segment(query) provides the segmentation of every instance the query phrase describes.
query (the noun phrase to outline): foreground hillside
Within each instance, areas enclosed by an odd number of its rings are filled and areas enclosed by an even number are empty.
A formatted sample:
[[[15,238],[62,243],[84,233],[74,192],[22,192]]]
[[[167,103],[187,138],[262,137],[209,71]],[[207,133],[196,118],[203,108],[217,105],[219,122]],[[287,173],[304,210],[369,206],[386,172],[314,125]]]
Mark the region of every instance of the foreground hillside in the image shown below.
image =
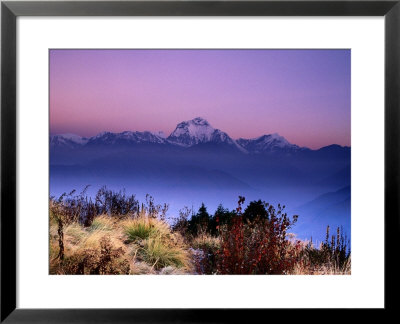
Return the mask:
[[[237,209],[230,211],[220,206],[213,216],[209,215],[204,204],[195,215],[186,209],[182,211],[172,225],[165,221],[167,206],[156,205],[152,198],[148,197],[146,204],[141,204],[132,196],[109,191],[104,188],[99,191],[93,202],[83,194],[76,196],[64,196],[50,199],[50,274],[350,274],[350,254],[348,242],[339,230],[331,237],[328,229],[325,242],[316,248],[311,242],[297,240],[288,232],[297,221],[297,216],[288,217],[281,205],[275,207],[261,201],[252,201],[244,208],[245,199],[240,196]]]

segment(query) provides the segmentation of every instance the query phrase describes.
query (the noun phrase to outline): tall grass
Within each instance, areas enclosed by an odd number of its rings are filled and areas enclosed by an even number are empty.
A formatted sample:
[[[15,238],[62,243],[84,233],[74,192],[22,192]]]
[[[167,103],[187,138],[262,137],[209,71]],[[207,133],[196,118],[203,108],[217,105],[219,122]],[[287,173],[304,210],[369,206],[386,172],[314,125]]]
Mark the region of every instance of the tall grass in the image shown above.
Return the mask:
[[[146,262],[151,264],[156,269],[160,269],[165,267],[172,266],[178,268],[190,268],[190,261],[188,253],[183,249],[181,247],[172,245],[163,240],[159,237],[154,238],[150,238],[145,241],[143,247],[140,251],[142,257]]]
[[[125,233],[129,242],[134,242],[139,240],[143,240],[156,237],[161,236],[165,237],[170,235],[171,231],[168,224],[163,221],[159,220],[155,218],[151,218],[146,215],[142,213],[139,217],[133,219],[129,219],[122,221],[122,226]]]

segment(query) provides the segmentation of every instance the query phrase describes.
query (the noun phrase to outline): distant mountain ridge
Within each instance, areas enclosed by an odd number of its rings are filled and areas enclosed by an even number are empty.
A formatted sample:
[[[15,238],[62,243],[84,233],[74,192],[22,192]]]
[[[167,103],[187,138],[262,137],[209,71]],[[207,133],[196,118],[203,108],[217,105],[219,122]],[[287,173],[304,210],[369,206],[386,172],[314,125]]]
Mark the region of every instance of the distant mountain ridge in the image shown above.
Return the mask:
[[[72,148],[79,146],[85,145],[88,141],[89,140],[88,138],[73,134],[62,134],[58,135],[55,135],[50,137],[50,147],[62,146]]]
[[[260,153],[268,151],[271,152],[282,150],[290,150],[294,151],[303,150],[310,150],[305,147],[300,147],[294,144],[289,143],[285,138],[276,133],[272,134],[266,135],[251,139],[245,139],[241,138],[237,140],[238,144],[240,145],[248,151],[254,153]]]
[[[128,131],[123,131],[125,132],[118,133],[104,132],[97,135],[88,139],[86,145],[103,144],[108,144],[112,145],[117,144],[143,143],[151,143],[162,144],[166,143],[166,139],[160,135],[147,131],[142,132],[134,131],[136,132]]]
[[[63,134],[50,136],[50,148],[67,148],[71,149],[84,146],[103,145],[120,145],[147,144],[172,145],[187,148],[200,144],[210,143],[215,144],[223,144],[238,150],[243,153],[250,154],[272,153],[279,152],[289,152],[312,151],[308,148],[299,146],[291,143],[277,133],[265,135],[251,139],[247,139],[241,138],[237,140],[232,139],[227,133],[212,127],[206,119],[198,117],[191,120],[182,122],[178,124],[173,132],[167,138],[162,132],[138,131],[125,131],[120,133],[104,132],[98,134],[92,137],[88,138],[73,134]],[[337,147],[342,148],[340,145],[334,145]]]

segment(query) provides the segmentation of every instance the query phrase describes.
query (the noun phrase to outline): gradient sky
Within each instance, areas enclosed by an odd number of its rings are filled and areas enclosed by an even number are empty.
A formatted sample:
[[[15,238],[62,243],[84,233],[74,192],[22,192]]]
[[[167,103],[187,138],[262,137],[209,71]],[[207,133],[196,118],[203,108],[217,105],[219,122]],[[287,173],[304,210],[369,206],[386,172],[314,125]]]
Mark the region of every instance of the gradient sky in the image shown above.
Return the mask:
[[[200,116],[208,120],[212,126],[228,133],[233,138],[250,138],[277,132],[294,144],[315,148],[331,144],[350,145],[350,50],[50,50],[50,134],[74,133],[83,136],[92,136],[102,131],[122,132],[126,130],[149,131],[164,131],[167,135],[175,129],[177,123]]]

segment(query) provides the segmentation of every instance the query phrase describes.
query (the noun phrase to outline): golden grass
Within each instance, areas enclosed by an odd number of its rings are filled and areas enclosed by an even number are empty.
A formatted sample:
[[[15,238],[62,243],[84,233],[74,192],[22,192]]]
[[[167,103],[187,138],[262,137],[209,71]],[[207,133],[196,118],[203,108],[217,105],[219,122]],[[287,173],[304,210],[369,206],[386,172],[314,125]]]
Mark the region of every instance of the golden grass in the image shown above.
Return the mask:
[[[121,225],[126,236],[129,242],[134,242],[140,240],[146,240],[146,239],[158,237],[158,236],[165,237],[171,236],[171,230],[168,224],[160,220],[154,218],[150,218],[146,216],[142,216],[137,218],[132,219],[128,219],[121,222]]]
[[[290,274],[297,275],[351,275],[351,257],[348,262],[342,267],[340,268],[334,264],[328,264],[313,268],[300,262],[296,263],[292,273]]]
[[[145,241],[143,247],[140,251],[142,258],[155,269],[160,269],[171,266],[177,268],[185,268],[189,269],[191,267],[190,262],[189,254],[186,250],[179,246],[175,246],[171,245],[167,242],[158,237],[159,238],[150,238]]]

